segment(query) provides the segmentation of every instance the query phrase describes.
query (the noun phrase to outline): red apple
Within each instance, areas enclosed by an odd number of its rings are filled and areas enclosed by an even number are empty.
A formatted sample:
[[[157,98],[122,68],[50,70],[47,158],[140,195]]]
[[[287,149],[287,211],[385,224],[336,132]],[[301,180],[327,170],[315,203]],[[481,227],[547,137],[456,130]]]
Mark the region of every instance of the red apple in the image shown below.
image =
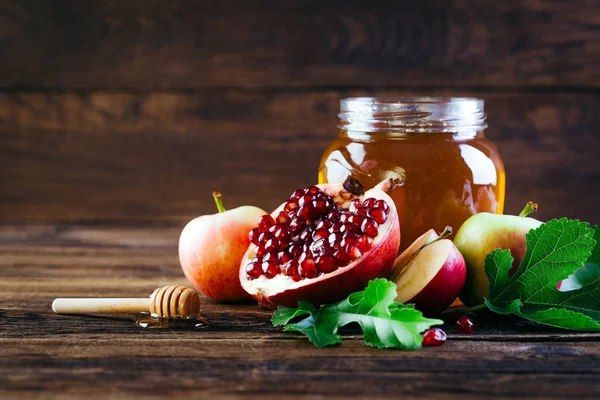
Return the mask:
[[[218,301],[231,301],[251,298],[242,288],[239,279],[239,265],[250,243],[248,235],[251,230],[256,227],[259,217],[267,213],[263,210],[253,206],[244,206],[226,211],[223,207],[220,193],[213,193],[219,210],[218,214],[200,216],[190,221],[182,231],[179,241],[179,258],[184,273],[191,284],[208,298]]]
[[[432,314],[444,311],[458,296],[462,290],[466,279],[466,265],[464,259],[452,241],[443,238],[448,234],[443,234],[439,238],[434,232],[430,230],[415,241],[405,252],[412,251],[407,254],[401,254],[397,259],[394,269],[396,273],[392,278],[397,287],[397,296],[396,301],[403,303],[414,303],[416,308],[427,314]]]

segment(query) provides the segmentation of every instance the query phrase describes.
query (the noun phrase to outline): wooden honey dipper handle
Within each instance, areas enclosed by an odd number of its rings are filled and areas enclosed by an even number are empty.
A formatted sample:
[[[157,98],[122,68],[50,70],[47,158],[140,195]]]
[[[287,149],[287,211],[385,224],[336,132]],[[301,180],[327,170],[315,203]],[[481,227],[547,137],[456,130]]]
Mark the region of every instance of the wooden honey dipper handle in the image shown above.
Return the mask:
[[[198,314],[200,307],[200,299],[198,293],[193,289],[183,286],[167,286],[157,289],[151,294],[149,298],[56,298],[52,304],[53,312],[61,314],[118,313],[150,312],[152,314],[162,318],[185,318],[194,316]]]

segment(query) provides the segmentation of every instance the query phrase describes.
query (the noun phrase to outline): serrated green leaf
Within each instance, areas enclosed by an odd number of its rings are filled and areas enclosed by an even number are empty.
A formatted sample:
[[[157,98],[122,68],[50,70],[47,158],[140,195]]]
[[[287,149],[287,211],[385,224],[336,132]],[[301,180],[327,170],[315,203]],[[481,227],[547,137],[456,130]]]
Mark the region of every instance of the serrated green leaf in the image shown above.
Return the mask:
[[[536,311],[535,309],[523,310],[524,312],[517,313],[520,317],[549,326],[567,329],[585,331],[600,331],[600,324],[593,318],[581,313],[562,308],[550,308]]]
[[[580,289],[584,286],[592,283],[598,279],[600,279],[600,229],[596,226],[592,226],[594,233],[593,237],[596,242],[591,255],[584,264],[584,266],[575,271],[575,273],[571,275],[566,279],[562,281],[559,290],[563,292]]]
[[[277,308],[273,314],[271,319],[274,326],[279,326],[288,324],[291,320],[297,317],[304,315],[309,315],[317,310],[311,303],[304,301],[298,301],[298,308],[290,308],[281,306]]]
[[[564,218],[559,220],[552,220],[529,232],[526,236],[527,251],[516,273],[511,278],[507,275],[512,263],[512,257],[508,257],[506,251],[496,250],[486,257],[485,271],[490,280],[489,297],[485,303],[491,310],[503,314],[512,313],[541,323],[552,322],[553,326],[558,326],[568,329],[575,326],[590,327],[589,319],[600,320],[600,278],[578,290],[561,292],[556,289],[556,284],[578,270],[590,256],[596,242],[593,237],[595,232],[587,223]],[[561,326],[561,320],[556,315],[566,316]]]
[[[404,305],[393,302],[396,295],[396,287],[394,283],[384,279],[377,279],[370,282],[365,290],[351,294],[348,298],[332,305],[321,306],[319,310],[309,311],[310,316],[297,323],[285,326],[284,330],[292,330],[300,332],[308,336],[309,340],[318,347],[322,347],[340,343],[341,339],[337,332],[339,328],[351,323],[357,323],[363,328],[365,341],[369,345],[381,348],[417,349],[421,347],[422,339],[420,333],[434,325],[443,324],[441,320],[424,318],[420,311],[414,309],[414,305]],[[304,308],[299,315],[284,309],[281,316],[277,316],[277,322],[283,321],[289,316],[288,322],[295,316],[307,314]]]

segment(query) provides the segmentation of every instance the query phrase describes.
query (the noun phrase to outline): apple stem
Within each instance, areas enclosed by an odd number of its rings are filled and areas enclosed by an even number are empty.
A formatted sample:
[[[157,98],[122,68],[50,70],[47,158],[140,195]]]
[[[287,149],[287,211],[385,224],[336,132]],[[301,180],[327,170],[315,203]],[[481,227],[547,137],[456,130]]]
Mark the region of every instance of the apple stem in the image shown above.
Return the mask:
[[[419,250],[419,251],[425,247],[431,244],[441,240],[445,239],[451,235],[452,235],[453,231],[452,227],[448,226],[447,225],[441,233],[440,233],[438,237],[423,245]]]
[[[222,213],[226,211],[226,210],[223,205],[222,196],[223,195],[219,192],[215,192],[217,191],[213,192],[213,197],[214,199],[219,213]]]
[[[519,215],[519,217],[526,217],[530,214],[536,211],[537,211],[538,207],[537,203],[533,202],[534,201],[529,201]]]

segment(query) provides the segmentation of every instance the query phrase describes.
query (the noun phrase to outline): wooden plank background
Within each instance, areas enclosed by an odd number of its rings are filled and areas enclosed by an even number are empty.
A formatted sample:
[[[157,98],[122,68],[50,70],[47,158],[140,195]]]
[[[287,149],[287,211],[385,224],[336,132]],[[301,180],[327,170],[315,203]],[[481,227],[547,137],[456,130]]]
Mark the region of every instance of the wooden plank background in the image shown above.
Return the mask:
[[[355,95],[473,95],[485,98],[489,124],[488,135],[498,146],[507,166],[507,212],[517,212],[529,198],[541,203],[540,220],[564,215],[599,223],[600,169],[597,157],[600,147],[600,8],[596,0],[420,1],[200,1],[15,1],[0,0],[0,224],[156,224],[180,226],[193,216],[214,211],[210,192],[221,189],[228,207],[246,203],[272,209],[294,189],[314,183],[321,152],[336,135],[335,120],[340,97]]]

